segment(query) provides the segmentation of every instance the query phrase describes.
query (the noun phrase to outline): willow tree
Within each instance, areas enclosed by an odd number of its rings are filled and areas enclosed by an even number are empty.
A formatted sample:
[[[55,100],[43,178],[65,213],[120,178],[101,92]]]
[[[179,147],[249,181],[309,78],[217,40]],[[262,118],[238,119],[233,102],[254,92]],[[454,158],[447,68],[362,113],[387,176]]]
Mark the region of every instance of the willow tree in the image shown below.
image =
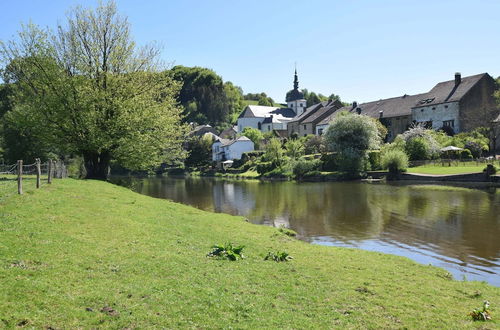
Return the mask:
[[[68,151],[83,156],[88,178],[105,179],[108,174],[110,162],[114,161],[130,169],[147,169],[183,156],[181,144],[186,129],[181,124],[181,111],[175,100],[180,87],[160,65],[158,48],[153,46],[137,47],[131,37],[129,24],[126,17],[119,16],[114,2],[99,5],[96,9],[74,8],[67,17],[67,24],[59,26],[56,31],[43,30],[31,24],[23,27],[17,38],[0,46],[0,56],[5,65],[4,80],[14,86],[14,111],[19,111],[34,124],[44,128],[40,138]]]

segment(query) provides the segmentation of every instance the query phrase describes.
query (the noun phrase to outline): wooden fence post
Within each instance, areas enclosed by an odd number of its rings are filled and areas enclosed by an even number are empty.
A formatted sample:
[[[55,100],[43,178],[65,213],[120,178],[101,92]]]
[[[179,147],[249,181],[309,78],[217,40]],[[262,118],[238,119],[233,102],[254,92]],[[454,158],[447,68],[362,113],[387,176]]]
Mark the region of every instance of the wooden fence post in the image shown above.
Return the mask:
[[[18,194],[23,194],[22,185],[22,178],[23,162],[22,160],[18,160],[17,164],[18,170]]]
[[[48,161],[48,184],[51,184],[52,182],[52,161],[50,158]]]
[[[38,157],[36,160],[36,176],[37,174],[36,183],[36,187],[37,189],[40,188],[40,183],[41,177],[40,179],[41,173],[41,167],[40,160]]]

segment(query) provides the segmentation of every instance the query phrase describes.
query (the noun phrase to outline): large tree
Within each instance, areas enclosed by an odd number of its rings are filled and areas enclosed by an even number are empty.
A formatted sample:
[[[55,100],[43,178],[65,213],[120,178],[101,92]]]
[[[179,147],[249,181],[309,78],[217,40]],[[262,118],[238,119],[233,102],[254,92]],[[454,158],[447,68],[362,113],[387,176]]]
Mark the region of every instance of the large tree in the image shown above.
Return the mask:
[[[153,46],[138,48],[132,39],[127,18],[119,15],[114,1],[99,5],[95,10],[76,7],[68,15],[67,24],[58,26],[57,31],[43,30],[33,25],[24,26],[17,39],[0,45],[0,58],[5,65],[4,80],[14,88],[14,108],[23,114],[23,118],[42,128],[42,133],[37,137],[54,146],[83,156],[88,178],[106,179],[112,159],[128,169],[147,169],[182,156],[181,141],[186,129],[180,124],[181,112],[175,101],[179,86],[167,72],[160,70],[158,58],[159,50]]]

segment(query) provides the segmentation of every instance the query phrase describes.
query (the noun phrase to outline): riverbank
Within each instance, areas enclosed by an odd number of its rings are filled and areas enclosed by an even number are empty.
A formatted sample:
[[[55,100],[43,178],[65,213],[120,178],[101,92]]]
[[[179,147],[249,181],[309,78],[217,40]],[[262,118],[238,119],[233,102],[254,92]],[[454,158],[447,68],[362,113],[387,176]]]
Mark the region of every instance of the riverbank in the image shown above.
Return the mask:
[[[176,203],[144,196],[104,182],[68,180],[60,180],[39,190],[28,188],[24,196],[11,195],[2,200],[0,206],[0,264],[0,314],[5,327],[17,326],[64,328],[84,327],[136,328],[155,327],[180,328],[194,327],[209,328],[304,328],[308,327],[401,328],[474,328],[481,325],[495,327],[499,325],[496,319],[500,304],[500,289],[483,283],[454,281],[446,271],[433,267],[420,265],[404,258],[359,250],[311,245],[294,239],[273,228],[248,224],[243,218],[206,212]],[[209,259],[206,255],[212,244],[229,242],[245,245],[245,259],[235,262]],[[483,300],[490,300],[494,321],[485,324],[472,322],[467,314],[481,305]],[[268,251],[285,250],[295,258],[291,261],[280,263],[263,260]]]

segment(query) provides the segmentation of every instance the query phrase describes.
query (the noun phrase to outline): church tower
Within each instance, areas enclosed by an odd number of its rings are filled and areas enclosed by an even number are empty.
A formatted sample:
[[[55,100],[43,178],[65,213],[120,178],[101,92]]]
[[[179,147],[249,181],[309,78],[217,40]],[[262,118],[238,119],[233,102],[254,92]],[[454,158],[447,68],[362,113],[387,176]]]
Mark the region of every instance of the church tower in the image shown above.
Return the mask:
[[[305,110],[307,106],[306,105],[306,101],[302,92],[298,90],[299,86],[298,76],[296,68],[295,69],[293,89],[294,90],[290,90],[286,95],[286,98],[287,106],[293,110],[296,114],[297,116],[302,114]]]

